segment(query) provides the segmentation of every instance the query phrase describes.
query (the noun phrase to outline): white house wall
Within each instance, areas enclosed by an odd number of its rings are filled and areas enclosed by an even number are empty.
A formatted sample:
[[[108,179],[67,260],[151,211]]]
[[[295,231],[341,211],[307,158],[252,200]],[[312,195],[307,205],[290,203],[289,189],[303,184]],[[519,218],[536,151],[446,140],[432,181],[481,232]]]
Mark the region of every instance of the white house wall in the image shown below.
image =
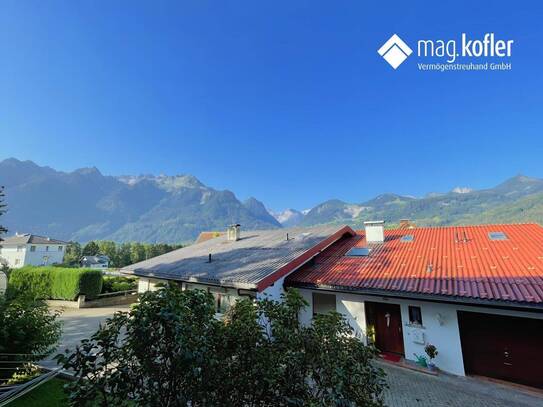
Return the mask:
[[[414,354],[425,356],[424,347],[426,342],[436,346],[439,353],[434,362],[439,368],[452,374],[465,375],[458,322],[457,311],[468,311],[482,313],[531,318],[543,319],[543,313],[520,312],[516,311],[431,302],[352,294],[336,292],[329,292],[336,295],[336,310],[345,316],[358,336],[367,342],[366,331],[365,301],[387,303],[400,305],[403,329],[404,349],[406,359],[415,360]],[[300,292],[309,304],[308,308],[301,314],[301,322],[310,323],[313,314],[312,305],[312,290],[301,289]],[[408,306],[420,306],[422,315],[423,327],[409,325]],[[417,335],[417,331],[423,334],[424,344],[416,342],[422,338]]]
[[[65,245],[49,245],[49,251],[46,250],[47,245],[35,245],[27,244],[25,251],[25,256],[24,265],[49,265],[62,263],[65,251]],[[35,251],[31,251],[30,246],[34,246],[36,247]],[[47,256],[47,262],[45,262],[44,256]],[[58,250],[59,246],[63,249],[60,251]]]
[[[257,299],[262,299],[266,298],[276,300],[280,300],[281,296],[284,292],[284,280],[286,276],[284,276],[273,284],[274,285],[269,286],[261,292],[257,292]]]
[[[146,278],[140,277],[138,281],[138,293],[143,293],[149,291],[154,291],[158,290],[157,284],[161,284],[160,283],[164,284],[168,282],[167,280],[162,280],[150,278]]]
[[[32,265],[36,266],[57,264],[63,261],[65,247],[64,245],[46,245],[26,244],[20,245],[3,245],[0,251],[0,256],[7,261],[10,268],[19,268],[28,265]],[[31,246],[35,246],[35,251],[31,251]],[[47,256],[47,262],[45,262],[44,256]],[[58,251],[59,246],[63,249]],[[47,246],[49,247],[49,250],[45,250]]]

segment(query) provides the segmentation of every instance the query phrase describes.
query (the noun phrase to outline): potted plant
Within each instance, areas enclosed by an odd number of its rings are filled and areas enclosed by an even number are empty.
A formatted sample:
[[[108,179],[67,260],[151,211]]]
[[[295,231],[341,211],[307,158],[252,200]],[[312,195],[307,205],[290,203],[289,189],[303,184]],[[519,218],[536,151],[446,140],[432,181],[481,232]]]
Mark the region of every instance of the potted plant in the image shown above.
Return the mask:
[[[433,372],[436,368],[434,362],[433,364],[433,360],[438,354],[438,352],[436,346],[429,343],[425,346],[425,351],[428,356],[429,360],[427,364],[429,369]]]

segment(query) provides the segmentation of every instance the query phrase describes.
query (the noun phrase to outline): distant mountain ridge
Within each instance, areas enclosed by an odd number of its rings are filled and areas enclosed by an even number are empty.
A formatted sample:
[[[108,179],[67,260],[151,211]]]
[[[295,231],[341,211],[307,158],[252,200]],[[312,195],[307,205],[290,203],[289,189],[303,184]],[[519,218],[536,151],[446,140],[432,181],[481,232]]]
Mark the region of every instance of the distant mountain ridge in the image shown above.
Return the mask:
[[[219,191],[206,186],[192,175],[167,176],[103,176],[97,168],[82,168],[69,173],[57,171],[48,167],[41,167],[30,161],[21,161],[12,158],[0,162],[0,185],[4,185],[8,210],[2,221],[12,232],[31,232],[68,240],[88,241],[94,239],[109,239],[119,241],[178,242],[192,241],[202,230],[224,230],[228,224],[238,222],[250,229],[263,229],[282,227],[265,209],[263,204],[253,198],[244,203],[240,202],[231,191]]]
[[[105,176],[95,167],[83,168],[70,172],[62,172],[27,161],[11,158],[0,162],[0,185],[5,185],[7,212],[1,222],[10,229],[10,233],[29,232],[66,240],[86,241],[96,239],[109,239],[118,241],[183,242],[192,241],[203,230],[224,230],[229,223],[240,223],[244,229],[262,229],[335,223],[362,227],[365,220],[383,219],[390,224],[397,224],[400,219],[409,218],[419,225],[439,225],[508,222],[543,222],[543,180],[522,175],[511,178],[493,188],[476,190],[460,186],[447,193],[431,193],[422,198],[386,193],[361,203],[349,203],[336,199],[328,200],[308,210],[287,209],[281,212],[271,212],[255,197],[242,202],[230,190],[221,191],[208,187],[192,175],[139,175]]]

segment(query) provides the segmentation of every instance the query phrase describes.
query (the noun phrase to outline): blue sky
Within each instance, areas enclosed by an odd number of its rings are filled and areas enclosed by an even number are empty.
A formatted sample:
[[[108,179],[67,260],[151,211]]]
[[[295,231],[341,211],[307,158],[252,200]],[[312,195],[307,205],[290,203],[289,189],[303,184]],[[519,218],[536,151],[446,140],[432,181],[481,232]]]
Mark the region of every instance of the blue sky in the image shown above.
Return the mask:
[[[104,174],[191,173],[213,188],[233,190],[241,199],[253,195],[275,210],[290,207],[305,209],[332,197],[358,203],[385,191],[419,196],[432,191],[445,191],[457,186],[488,187],[518,173],[542,177],[543,131],[542,6],[535,2],[459,1],[445,2],[302,1],[244,2],[173,1],[169,2],[105,1],[6,1],[0,3],[0,159],[13,156],[64,170],[96,165]],[[394,71],[375,52],[395,32],[415,49],[418,38],[458,38],[463,31],[478,38],[488,31],[503,39],[513,39],[512,72],[419,72],[414,57]]]

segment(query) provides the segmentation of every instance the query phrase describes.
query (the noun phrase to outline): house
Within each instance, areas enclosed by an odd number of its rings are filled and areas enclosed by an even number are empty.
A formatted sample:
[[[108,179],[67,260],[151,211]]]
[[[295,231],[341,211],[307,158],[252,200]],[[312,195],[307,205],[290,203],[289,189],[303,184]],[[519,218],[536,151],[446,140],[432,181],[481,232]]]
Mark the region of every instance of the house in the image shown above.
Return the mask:
[[[156,284],[166,281],[176,282],[184,289],[202,288],[212,292],[216,300],[217,313],[223,312],[241,296],[259,297],[268,296],[279,298],[283,288],[283,278],[335,241],[340,239],[345,233],[353,233],[350,227],[324,226],[305,229],[282,229],[241,232],[239,225],[232,225],[226,235],[189,246],[122,268],[121,273],[139,276],[139,291],[155,290]]]
[[[3,258],[9,267],[14,268],[19,268],[28,265],[41,266],[62,263],[66,247],[68,243],[63,241],[46,237],[30,234],[18,234],[6,238],[0,242],[0,258]]]
[[[441,370],[458,375],[480,375],[543,388],[543,228],[536,224],[424,227],[384,230],[384,222],[366,222],[364,230],[356,231],[347,226],[325,226],[264,231],[233,232],[201,243],[186,247],[128,267],[120,271],[140,276],[140,291],[155,289],[157,282],[175,282],[185,289],[204,288],[215,294],[217,311],[223,312],[240,296],[279,298],[284,288],[296,287],[310,304],[300,317],[308,323],[314,315],[334,310],[344,315],[358,336],[367,343],[373,343],[385,357],[415,360],[416,355],[424,355],[424,345],[431,343],[439,350],[435,363]]]
[[[543,239],[543,228],[535,224],[465,226],[385,230],[380,223],[367,223],[365,230],[337,241],[324,252],[289,276],[284,286],[298,288],[310,305],[302,319],[309,320],[313,314],[335,310],[343,314],[360,336],[386,354],[415,359],[415,355],[424,355],[424,344],[432,343],[439,350],[435,363],[441,369],[457,375],[471,374],[491,377],[543,388]]]
[[[108,256],[99,254],[95,256],[83,256],[80,261],[80,266],[84,268],[101,269],[107,269],[109,266],[109,262],[110,260]]]

